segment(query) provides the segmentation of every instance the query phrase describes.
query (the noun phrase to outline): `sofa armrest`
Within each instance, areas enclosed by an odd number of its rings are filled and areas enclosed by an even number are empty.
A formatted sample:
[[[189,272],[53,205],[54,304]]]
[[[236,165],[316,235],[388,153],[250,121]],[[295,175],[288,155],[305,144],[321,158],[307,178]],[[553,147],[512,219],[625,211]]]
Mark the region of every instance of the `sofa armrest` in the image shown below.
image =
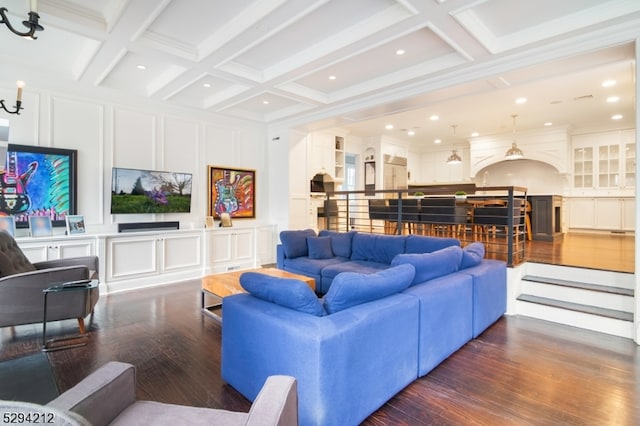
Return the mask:
[[[297,383],[295,378],[290,376],[274,375],[267,378],[263,387],[253,403],[248,415],[246,426],[278,425],[279,426],[298,426],[298,410]]]
[[[75,412],[89,421],[92,425],[97,426],[107,425],[129,406],[135,402],[136,396],[136,390],[135,367],[130,364],[112,361],[102,366],[71,388],[46,405],[61,410]]]
[[[39,270],[62,267],[73,266],[86,266],[89,270],[90,274],[89,278],[96,279],[98,278],[99,264],[98,256],[81,256],[83,257],[78,257],[59,259],[47,261],[36,262],[32,264]]]

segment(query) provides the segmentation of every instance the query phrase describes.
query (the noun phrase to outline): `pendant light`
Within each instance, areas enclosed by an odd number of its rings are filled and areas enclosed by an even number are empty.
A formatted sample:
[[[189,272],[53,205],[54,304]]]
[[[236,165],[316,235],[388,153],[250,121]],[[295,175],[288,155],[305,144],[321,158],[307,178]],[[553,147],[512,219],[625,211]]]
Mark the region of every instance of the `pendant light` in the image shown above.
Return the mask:
[[[447,162],[447,164],[452,164],[450,165],[456,164],[460,164],[462,161],[461,157],[457,154],[456,149],[452,149],[452,154],[448,157]],[[454,138],[455,137],[456,131],[456,125],[452,125]]]
[[[516,143],[516,120],[517,114],[512,115],[513,123],[513,139],[511,148],[508,149],[505,156],[505,159],[510,160],[514,160],[521,159],[524,157],[522,149],[519,149]]]

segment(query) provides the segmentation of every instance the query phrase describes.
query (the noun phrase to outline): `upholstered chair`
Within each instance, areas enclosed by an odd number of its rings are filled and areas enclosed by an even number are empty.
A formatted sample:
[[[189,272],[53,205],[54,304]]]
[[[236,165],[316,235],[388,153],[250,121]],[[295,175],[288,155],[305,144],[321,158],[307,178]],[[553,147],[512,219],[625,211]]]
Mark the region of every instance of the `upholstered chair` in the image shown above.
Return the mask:
[[[94,256],[79,257],[31,263],[24,254],[13,237],[8,232],[0,231],[0,327],[4,327],[35,323],[41,323],[43,319],[43,290],[55,284],[79,280],[98,279],[98,258]],[[99,297],[99,287],[86,291],[74,291],[53,293],[48,296],[47,321],[77,319],[81,334],[85,332],[84,318],[92,312]]]

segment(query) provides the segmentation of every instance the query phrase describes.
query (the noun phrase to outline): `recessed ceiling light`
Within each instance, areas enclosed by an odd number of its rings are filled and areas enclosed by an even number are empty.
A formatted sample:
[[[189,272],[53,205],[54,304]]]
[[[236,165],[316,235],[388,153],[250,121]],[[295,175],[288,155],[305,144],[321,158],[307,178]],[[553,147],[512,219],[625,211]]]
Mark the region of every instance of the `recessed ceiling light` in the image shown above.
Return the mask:
[[[435,144],[439,144],[441,143],[441,139],[435,139],[434,142]]]
[[[205,83],[202,85],[206,88],[210,88],[211,86],[211,84],[209,83]]]
[[[607,103],[614,103],[619,101],[619,97],[617,96],[609,96],[606,100]]]
[[[401,49],[399,49],[395,51],[396,55],[403,55],[405,52],[405,50]]]
[[[409,131],[406,133],[410,136],[414,136],[415,135],[415,131],[410,130],[411,131]]]
[[[263,102],[261,102],[265,105],[268,105],[269,103],[269,101],[267,100],[263,100]]]
[[[520,97],[516,99],[515,103],[518,104],[523,104],[527,102],[527,98],[523,97]]]
[[[137,65],[137,69],[141,70],[145,70],[146,68],[146,66],[144,65],[139,64],[141,65]]]
[[[615,120],[619,120],[623,118],[623,115],[619,114],[614,114],[616,115],[611,116],[611,119]]]
[[[547,126],[552,126],[553,123],[551,122],[546,122],[542,125]]]
[[[615,85],[616,85],[616,81],[612,79],[609,79],[602,82],[602,87],[611,87]]]
[[[394,128],[395,127],[391,124],[388,124],[384,127],[388,130],[390,130]]]
[[[439,116],[437,115],[432,115],[431,117],[430,115],[430,120],[432,121],[436,121],[439,120]]]
[[[329,80],[336,80],[337,77],[335,75],[331,75],[327,78],[329,78]]]
[[[480,135],[479,134],[478,132],[472,132],[471,135],[472,137],[476,137]]]

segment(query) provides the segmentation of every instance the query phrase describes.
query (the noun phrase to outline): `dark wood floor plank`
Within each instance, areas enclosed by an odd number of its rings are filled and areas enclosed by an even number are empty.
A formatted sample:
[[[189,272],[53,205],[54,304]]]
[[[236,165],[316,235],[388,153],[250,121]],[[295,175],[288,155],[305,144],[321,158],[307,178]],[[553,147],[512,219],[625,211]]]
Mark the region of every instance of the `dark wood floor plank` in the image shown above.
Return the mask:
[[[502,318],[479,337],[471,341],[426,376],[412,383],[366,420],[363,425],[502,425],[525,424],[542,425],[555,424],[581,425],[602,424],[631,425],[640,423],[640,353],[637,345],[630,340],[528,318],[515,316]],[[60,390],[74,386],[84,376],[109,360],[120,360],[137,365],[138,398],[170,403],[248,411],[251,403],[222,380],[220,373],[221,327],[219,323],[201,314],[199,308],[199,280],[178,284],[117,294],[102,297],[89,324],[90,339],[88,346],[48,353]],[[41,325],[17,326],[13,335],[8,327],[0,330],[0,360],[33,353],[39,350]],[[72,333],[78,329],[75,321],[63,321],[51,327],[52,335]]]

